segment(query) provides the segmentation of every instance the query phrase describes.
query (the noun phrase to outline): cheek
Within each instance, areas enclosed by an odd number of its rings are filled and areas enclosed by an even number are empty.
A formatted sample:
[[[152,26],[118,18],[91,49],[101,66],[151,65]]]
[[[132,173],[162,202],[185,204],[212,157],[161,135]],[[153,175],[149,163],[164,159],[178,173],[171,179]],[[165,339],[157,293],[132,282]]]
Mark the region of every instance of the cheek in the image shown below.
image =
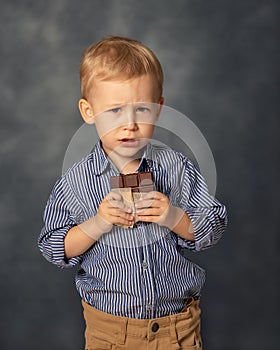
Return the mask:
[[[102,123],[96,123],[95,122],[96,130],[100,139],[110,139],[110,135],[113,136],[115,130],[113,126],[111,125],[110,127],[110,123],[106,123],[100,122]]]
[[[109,147],[113,147],[114,142],[115,138],[113,134],[111,133],[106,133],[104,134],[100,136],[99,136],[103,144],[105,144]]]
[[[142,124],[140,127],[140,131],[143,138],[151,138],[153,134],[154,130],[154,125],[148,124]]]

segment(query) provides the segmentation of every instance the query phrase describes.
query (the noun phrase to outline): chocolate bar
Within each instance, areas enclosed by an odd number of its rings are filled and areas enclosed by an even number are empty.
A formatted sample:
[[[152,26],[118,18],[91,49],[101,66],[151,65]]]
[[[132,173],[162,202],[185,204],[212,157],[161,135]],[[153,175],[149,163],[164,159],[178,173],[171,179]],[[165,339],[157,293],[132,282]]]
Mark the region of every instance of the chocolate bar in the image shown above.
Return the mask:
[[[132,192],[148,192],[153,190],[154,189],[153,184],[152,172],[141,172],[137,173],[127,174],[122,174],[118,176],[111,176],[110,180],[111,188],[111,189],[118,188],[132,188]]]
[[[146,193],[154,190],[152,172],[140,172],[138,173],[125,174],[121,174],[118,176],[111,176],[110,181],[111,188],[113,191],[121,193],[123,197],[126,204],[132,208],[134,219],[134,223],[130,227],[131,229],[138,220],[135,213],[135,209],[134,202],[140,199],[142,193]],[[127,228],[127,226],[124,227]]]

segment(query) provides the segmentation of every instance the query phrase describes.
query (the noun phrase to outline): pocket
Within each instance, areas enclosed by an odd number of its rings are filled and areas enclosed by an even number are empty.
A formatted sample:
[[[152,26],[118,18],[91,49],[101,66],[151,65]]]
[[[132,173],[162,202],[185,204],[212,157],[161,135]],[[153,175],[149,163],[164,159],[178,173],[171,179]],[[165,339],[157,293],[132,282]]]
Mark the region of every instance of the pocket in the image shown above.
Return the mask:
[[[197,334],[197,330],[195,330],[191,332],[186,331],[178,333],[178,349],[183,350],[202,350],[202,344],[200,334]]]
[[[87,344],[85,349],[88,350],[104,350],[113,349],[112,347],[113,345],[105,341],[95,338],[91,338],[88,344]]]
[[[199,345],[195,345],[191,346],[187,345],[185,346],[180,346],[179,349],[182,350],[202,350],[202,347]]]
[[[198,339],[197,339],[195,331],[190,332],[182,332],[178,333],[178,349],[183,350],[200,350],[202,349],[200,340]]]
[[[179,345],[178,349],[187,350],[202,350],[202,345],[200,331],[200,309],[197,301],[193,301],[190,305],[185,313],[185,319],[181,320],[176,326],[176,330],[178,345]]]
[[[87,329],[86,336],[86,345],[85,349],[88,350],[104,350],[113,349],[114,344],[106,337],[106,334],[102,334],[101,332],[94,330],[93,332],[88,330]]]
[[[195,336],[194,331],[190,331],[187,329],[185,330],[183,330],[177,333],[178,340],[178,344],[180,347],[180,349],[196,349],[196,347]]]

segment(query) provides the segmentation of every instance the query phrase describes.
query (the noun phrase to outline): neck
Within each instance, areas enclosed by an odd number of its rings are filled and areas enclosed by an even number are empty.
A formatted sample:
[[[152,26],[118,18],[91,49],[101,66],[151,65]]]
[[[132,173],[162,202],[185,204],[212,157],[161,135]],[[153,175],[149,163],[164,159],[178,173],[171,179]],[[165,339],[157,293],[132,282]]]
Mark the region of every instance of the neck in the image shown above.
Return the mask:
[[[125,174],[135,173],[138,168],[140,163],[140,159],[136,159],[138,160],[134,160],[134,161],[127,164],[121,168],[118,167],[118,168],[120,172],[120,173]]]
[[[109,157],[114,164],[120,172],[121,173],[123,174],[134,173],[136,172],[139,166],[141,160],[142,154],[142,152],[140,152],[133,157],[132,159],[129,159],[125,157],[121,157],[117,154],[112,152],[109,156]]]

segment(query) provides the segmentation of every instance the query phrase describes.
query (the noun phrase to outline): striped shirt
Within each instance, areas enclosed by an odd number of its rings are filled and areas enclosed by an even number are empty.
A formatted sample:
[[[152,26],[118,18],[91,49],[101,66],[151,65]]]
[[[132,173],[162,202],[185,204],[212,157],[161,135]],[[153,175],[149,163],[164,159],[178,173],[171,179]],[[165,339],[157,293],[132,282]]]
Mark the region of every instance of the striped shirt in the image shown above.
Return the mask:
[[[116,226],[108,233],[103,235],[91,248],[79,256],[66,260],[64,253],[64,238],[70,228],[83,222],[96,215],[99,205],[110,189],[110,177],[120,174],[105,154],[99,141],[95,147],[93,152],[69,169],[56,183],[47,203],[44,215],[44,225],[38,241],[40,250],[47,260],[63,268],[68,268],[80,264],[80,268],[76,275],[76,287],[83,300],[101,311],[115,315],[141,319],[161,317],[180,312],[187,297],[200,295],[205,279],[205,271],[200,267],[186,258],[185,250],[201,251],[214,245],[220,238],[225,228],[227,220],[225,207],[209,194],[204,179],[191,162],[182,154],[163,146],[148,144],[137,171],[152,171],[155,189],[168,197],[172,205],[182,208],[191,219],[194,228],[195,242],[185,240],[166,228],[153,223],[138,223],[132,228],[127,229]]]

